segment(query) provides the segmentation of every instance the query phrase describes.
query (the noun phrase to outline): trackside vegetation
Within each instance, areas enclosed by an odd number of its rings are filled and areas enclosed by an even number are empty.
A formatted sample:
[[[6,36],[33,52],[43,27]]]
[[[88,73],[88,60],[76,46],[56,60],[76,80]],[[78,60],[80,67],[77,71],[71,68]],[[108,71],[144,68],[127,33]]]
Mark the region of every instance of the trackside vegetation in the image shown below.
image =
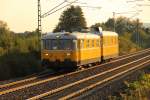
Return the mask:
[[[6,23],[2,21],[0,21],[0,80],[4,80],[6,79],[19,77],[34,73],[34,72],[38,72],[40,69],[40,43],[38,39],[38,36],[36,31],[32,32],[26,32],[18,34],[14,33],[15,32],[10,31]]]
[[[140,76],[138,80],[131,83],[129,83],[125,82],[126,86],[126,89],[122,90],[124,91],[120,93],[120,96],[112,96],[111,95],[110,100],[149,100],[150,98],[150,93],[149,95],[150,91],[150,74],[144,74]]]

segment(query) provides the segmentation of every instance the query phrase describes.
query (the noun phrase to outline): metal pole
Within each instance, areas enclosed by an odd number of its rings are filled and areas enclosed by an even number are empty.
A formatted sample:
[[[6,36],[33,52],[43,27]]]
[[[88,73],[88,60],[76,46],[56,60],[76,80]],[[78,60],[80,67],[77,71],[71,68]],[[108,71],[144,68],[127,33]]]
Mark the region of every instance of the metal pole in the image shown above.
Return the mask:
[[[41,9],[40,0],[38,0],[38,30],[39,40],[41,37],[42,30],[41,25]]]
[[[139,19],[137,19],[137,43],[139,47],[140,45],[140,40],[139,27]]]
[[[38,0],[38,35],[39,47],[39,51],[41,48],[41,37],[42,33],[41,22],[41,9],[40,0]]]

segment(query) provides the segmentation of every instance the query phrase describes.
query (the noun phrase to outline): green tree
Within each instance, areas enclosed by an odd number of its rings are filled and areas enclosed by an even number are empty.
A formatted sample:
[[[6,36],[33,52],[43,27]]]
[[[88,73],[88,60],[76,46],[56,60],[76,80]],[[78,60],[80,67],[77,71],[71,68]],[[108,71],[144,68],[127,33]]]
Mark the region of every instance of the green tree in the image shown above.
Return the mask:
[[[13,46],[13,38],[14,38],[12,33],[10,32],[8,26],[7,28],[7,23],[6,23],[2,21],[0,21],[0,48],[2,48],[8,52]]]
[[[86,22],[81,8],[78,6],[74,7],[76,6],[71,6],[71,7],[64,11],[61,16],[59,20],[59,22],[55,29],[53,31],[55,32],[64,31],[62,30],[70,32],[75,31],[82,31],[80,30],[86,27]]]

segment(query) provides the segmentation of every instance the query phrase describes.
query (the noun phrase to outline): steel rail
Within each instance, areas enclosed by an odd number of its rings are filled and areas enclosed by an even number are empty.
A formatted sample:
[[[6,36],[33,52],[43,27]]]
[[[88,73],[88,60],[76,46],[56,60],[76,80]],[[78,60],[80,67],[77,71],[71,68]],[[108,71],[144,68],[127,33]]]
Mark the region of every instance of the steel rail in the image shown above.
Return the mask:
[[[50,91],[39,95],[31,98],[27,100],[31,100],[40,99],[44,97],[49,95],[53,95],[55,93],[62,91],[66,89],[68,89],[76,85],[79,85],[83,83],[84,82],[89,81],[87,80],[92,80],[92,79],[97,77],[100,76],[104,75],[108,73],[112,73],[110,72],[117,70],[121,68],[125,68],[124,67],[132,64],[142,60],[149,57],[150,59],[150,55],[147,56],[142,58],[129,63],[122,65],[118,67],[116,67],[107,71],[97,74],[93,76],[89,77],[86,78],[75,82],[64,86],[60,87],[56,89],[54,89]],[[65,96],[64,98],[66,98]],[[63,98],[62,100],[64,100]]]
[[[7,88],[7,90],[12,88],[19,87],[19,86],[28,84],[33,82],[42,80],[43,79],[48,75],[52,75],[56,73],[49,73],[51,72],[47,73],[39,72],[41,73],[32,74],[34,75],[28,78],[24,78],[24,79],[12,82],[2,85],[0,85],[0,92],[6,90]]]
[[[0,89],[3,88],[4,88],[14,85],[18,84],[29,81],[36,79],[38,77],[31,77],[31,78],[20,80],[15,82],[7,83],[9,84],[0,85]]]
[[[149,48],[135,52],[133,52],[123,55],[121,55],[117,57],[116,57],[112,59],[117,59],[129,56],[129,55],[133,55],[137,54],[141,52],[148,51],[150,49]]]

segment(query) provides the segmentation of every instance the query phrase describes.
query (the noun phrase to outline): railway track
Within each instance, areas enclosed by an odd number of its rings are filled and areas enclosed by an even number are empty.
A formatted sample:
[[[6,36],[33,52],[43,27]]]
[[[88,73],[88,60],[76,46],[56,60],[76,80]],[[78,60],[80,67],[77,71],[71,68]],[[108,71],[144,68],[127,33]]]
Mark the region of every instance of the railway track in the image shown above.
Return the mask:
[[[140,61],[141,61],[149,59],[149,56],[146,55],[150,55],[150,51],[148,48],[147,50],[141,51],[132,55],[125,57],[127,56],[123,56],[123,57],[108,63],[107,63],[97,66],[83,70],[77,71],[72,73],[64,74],[66,75],[61,75],[57,77],[55,77],[48,79],[43,80],[33,83],[29,84],[6,90],[0,92],[0,99],[25,99],[33,97],[38,98],[45,98],[45,96],[49,98],[53,98],[52,94],[53,95],[55,95],[54,97],[59,97],[57,96],[59,92],[64,90],[69,88],[67,87],[72,87],[77,84],[81,82],[84,82],[85,80],[86,78],[86,81],[94,78],[95,80],[99,79],[96,77],[102,77],[102,73],[112,71],[112,69],[116,69],[120,67],[118,66],[125,66],[125,64],[129,64],[132,60],[134,62],[135,58],[136,59]],[[89,82],[85,82],[86,83],[90,83],[90,80]],[[134,63],[130,64],[133,65],[134,65]],[[37,95],[39,95],[40,96],[35,96]],[[143,60],[141,59],[142,57],[143,59]],[[138,62],[141,63],[143,62]],[[121,67],[124,68],[126,67]],[[97,75],[99,76],[94,76]],[[92,78],[90,77],[93,76]],[[104,75],[103,77],[105,78]],[[136,61],[135,63],[137,63]],[[80,90],[82,90],[81,88]],[[143,58],[144,57],[146,58]],[[142,60],[139,60],[140,59]]]
[[[16,81],[5,84],[0,85],[0,92],[7,90],[16,88],[20,86],[23,86],[28,84],[32,84],[32,83],[40,81],[48,78],[57,76],[65,73],[65,71],[59,71],[59,73],[50,71],[43,71],[43,72],[31,75],[30,76],[29,78],[24,78],[21,80]]]
[[[16,81],[11,82],[7,82],[4,84],[0,84],[0,92],[5,90],[17,87],[31,83],[36,82],[41,80],[46,76],[51,74],[49,74],[50,72],[44,74],[43,72],[41,73],[30,75],[28,76],[23,78]],[[115,58],[112,60],[116,60],[121,58],[126,57],[130,55],[130,56],[133,55],[137,54],[138,53],[143,52],[143,49],[142,51],[137,52],[128,54],[127,55],[123,55]],[[148,49],[144,50],[144,51],[148,50],[150,49]],[[51,73],[52,76],[54,73]]]

